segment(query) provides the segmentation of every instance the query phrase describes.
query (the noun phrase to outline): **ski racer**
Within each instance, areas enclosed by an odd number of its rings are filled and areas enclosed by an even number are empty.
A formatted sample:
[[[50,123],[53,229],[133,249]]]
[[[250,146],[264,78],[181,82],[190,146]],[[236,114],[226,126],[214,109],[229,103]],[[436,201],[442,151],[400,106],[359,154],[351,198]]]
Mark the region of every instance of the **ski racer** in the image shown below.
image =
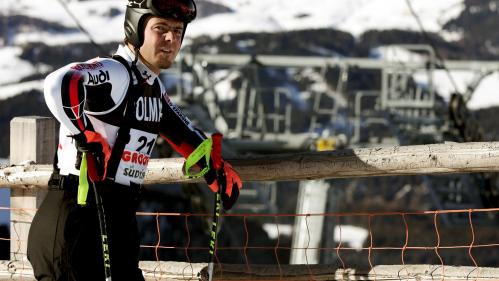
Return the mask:
[[[158,76],[161,70],[169,68],[179,52],[187,26],[196,16],[196,6],[193,0],[129,0],[126,9],[124,28],[125,32],[125,45],[120,45],[113,58],[97,58],[81,63],[72,63],[55,71],[46,77],[44,88],[44,96],[49,109],[60,123],[59,143],[48,193],[33,220],[28,239],[28,258],[32,265],[36,279],[45,281],[64,280],[75,280],[79,281],[98,280],[130,281],[145,280],[139,267],[139,240],[135,213],[140,191],[155,142],[158,135],[165,139],[178,153],[187,158],[196,147],[207,138],[170,100]],[[237,173],[226,160],[223,165],[226,184],[222,197],[225,208],[230,208],[236,202],[242,183]],[[211,169],[205,176],[205,180],[215,193],[219,190],[216,173]],[[106,231],[104,236],[98,217],[100,199],[102,204]],[[94,184],[98,193],[81,188],[88,179]],[[108,277],[107,267],[112,269]]]

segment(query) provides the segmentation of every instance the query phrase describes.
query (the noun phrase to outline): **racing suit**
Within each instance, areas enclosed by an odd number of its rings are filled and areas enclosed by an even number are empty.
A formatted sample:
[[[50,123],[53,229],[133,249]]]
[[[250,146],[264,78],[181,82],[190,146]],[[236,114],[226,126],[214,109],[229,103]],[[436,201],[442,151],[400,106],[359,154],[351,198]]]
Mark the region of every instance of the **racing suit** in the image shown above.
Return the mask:
[[[60,173],[60,179],[50,186],[48,194],[35,216],[30,231],[28,241],[28,257],[33,267],[36,280],[104,280],[103,260],[96,209],[91,189],[89,193],[87,205],[81,206],[76,203],[80,157],[73,137],[87,130],[99,133],[112,149],[117,141],[116,134],[122,126],[129,126],[129,139],[125,141],[119,155],[106,180],[99,184],[107,222],[109,247],[113,280],[144,280],[138,265],[139,257],[139,240],[135,213],[138,195],[157,136],[161,135],[182,156],[187,157],[206,137],[194,128],[192,124],[170,100],[159,78],[139,59],[134,70],[131,66],[135,58],[134,54],[127,46],[119,46],[115,58],[98,58],[82,63],[73,63],[59,69],[47,76],[44,87],[45,100],[51,112],[61,124],[55,169]]]

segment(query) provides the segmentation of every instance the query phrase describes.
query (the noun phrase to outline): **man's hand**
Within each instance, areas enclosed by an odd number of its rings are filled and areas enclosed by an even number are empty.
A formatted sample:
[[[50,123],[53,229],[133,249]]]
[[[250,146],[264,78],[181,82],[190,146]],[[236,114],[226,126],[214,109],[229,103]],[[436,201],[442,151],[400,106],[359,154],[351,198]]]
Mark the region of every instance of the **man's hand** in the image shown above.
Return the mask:
[[[218,178],[217,177],[216,169],[212,168],[205,176],[205,180],[212,191],[216,193],[219,191],[219,187],[222,186],[222,200],[223,206],[225,210],[230,210],[236,202],[239,195],[239,191],[242,187],[242,182],[238,174],[228,162],[223,161],[222,168],[223,169]]]
[[[79,151],[84,152],[93,156],[96,162],[95,170],[97,171],[97,177],[104,180],[108,161],[111,155],[111,150],[106,140],[98,133],[90,130],[86,130],[77,135],[72,136],[76,142],[76,147]]]

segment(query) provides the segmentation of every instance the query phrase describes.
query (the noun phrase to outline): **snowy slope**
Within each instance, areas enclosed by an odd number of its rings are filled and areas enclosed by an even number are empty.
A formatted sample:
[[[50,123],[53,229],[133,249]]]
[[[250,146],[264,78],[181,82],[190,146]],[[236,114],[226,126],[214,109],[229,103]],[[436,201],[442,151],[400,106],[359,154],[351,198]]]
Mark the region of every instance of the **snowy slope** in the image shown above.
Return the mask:
[[[19,47],[4,47],[0,49],[0,58],[2,58],[0,61],[0,85],[6,84],[19,81],[23,77],[36,73],[36,69],[28,62],[20,59],[19,56],[23,50]]]
[[[448,102],[452,93],[456,91],[455,86],[459,92],[463,93],[467,90],[467,86],[476,78],[476,73],[461,70],[457,71],[451,71],[448,73],[444,70],[436,70],[433,75],[433,79],[435,82],[435,90]],[[499,72],[495,72],[486,76],[475,90],[470,100],[467,104],[468,109],[475,110],[495,106],[499,106],[499,92],[496,90],[499,89]],[[417,73],[414,78],[418,83],[427,83],[428,81],[427,73]],[[450,74],[454,83],[451,81]]]
[[[357,36],[370,29],[391,29],[395,28],[413,30],[419,30],[416,21],[411,15],[405,0],[307,0],[209,0],[215,3],[224,5],[231,8],[234,12],[213,15],[205,18],[198,19],[192,23],[187,36],[199,36],[203,35],[216,36],[226,33],[230,33],[250,31],[255,32],[271,32],[301,29],[330,27],[349,32]],[[123,37],[124,0],[94,0],[78,2],[65,0],[69,8],[98,42],[120,41]],[[55,21],[70,27],[76,27],[75,23],[65,11],[58,0],[33,1],[29,0],[2,0],[0,6],[4,14],[21,14],[50,21]],[[420,16],[425,28],[429,31],[439,32],[444,23],[458,15],[464,8],[463,0],[412,0],[412,4],[416,12]],[[16,35],[15,41],[19,43],[27,41],[42,41],[52,44],[62,43],[66,40],[71,41],[81,41],[87,39],[81,34],[72,34],[63,38],[59,35],[52,33],[28,32]],[[111,9],[115,12],[121,10],[121,14],[109,13]]]
[[[452,93],[456,92],[465,93],[468,86],[478,77],[476,72],[464,70],[452,70],[448,71],[440,69],[434,71],[432,78],[434,82],[434,86],[437,93],[443,97],[445,101],[449,101]],[[468,108],[473,110],[495,106],[499,106],[499,92],[496,90],[499,89],[499,72],[494,72],[484,77],[479,85],[475,90],[471,98],[467,104]],[[371,55],[378,58],[388,61],[399,62],[424,62],[425,58],[423,56],[410,52],[403,48],[390,46],[391,47],[379,47],[371,50]],[[428,85],[429,81],[428,75],[426,71],[415,72],[413,77],[417,83]]]
[[[228,7],[233,11],[197,19],[189,27],[187,38],[205,35],[216,36],[226,33],[247,32],[272,32],[314,28],[334,28],[345,31],[357,36],[368,30],[375,29],[379,30],[396,28],[419,31],[419,28],[405,0],[244,0],[208,0]],[[34,1],[30,0],[1,0],[0,5],[0,14],[5,15],[23,15],[61,24],[74,30],[70,32],[58,32],[27,28],[15,34],[8,40],[18,46],[28,42],[43,42],[50,45],[60,45],[72,42],[87,42],[88,38],[76,29],[76,24],[57,0]],[[63,0],[95,40],[100,43],[123,40],[123,25],[125,0],[91,0],[85,1]],[[0,100],[14,95],[22,91],[40,87],[41,81],[13,85],[20,80],[39,71],[28,62],[19,59],[20,47],[0,47]],[[458,15],[464,8],[464,0],[410,0],[415,11],[419,15],[426,30],[439,33],[446,38],[458,38],[460,34],[450,34],[441,31],[444,23]],[[470,107],[475,109],[499,104],[499,95],[493,90],[499,88],[499,74],[493,74],[485,78],[470,102]],[[453,90],[446,75],[436,72],[437,90],[446,97]],[[382,49],[376,50],[378,58],[405,60],[412,55],[399,51],[394,54]],[[467,82],[472,80],[472,73],[455,73],[458,86],[464,88]],[[418,80],[424,84],[424,77]]]
[[[351,33],[355,36],[361,35],[365,30],[376,29],[380,30],[393,28],[412,30],[419,30],[417,23],[410,13],[405,0],[331,0],[327,1],[321,0],[235,0],[210,0],[229,7],[236,12],[218,15],[195,22],[191,30],[191,35],[197,36],[205,34],[218,35],[229,32],[246,31],[262,31],[269,32],[302,29],[331,27]],[[425,29],[436,32],[440,31],[443,24],[460,14],[464,7],[463,0],[411,0],[412,5],[424,24]]]
[[[71,1],[64,0],[67,4],[70,11],[75,15],[82,25],[92,36],[98,43],[105,42],[120,41],[124,38],[123,26],[125,0],[115,0]],[[45,0],[41,1],[21,0],[2,0],[0,6],[4,14],[11,15],[19,14],[52,22],[56,22],[68,27],[77,27],[76,23],[65,10],[58,0]],[[65,44],[71,42],[87,42],[88,40],[84,34],[79,32],[67,34],[68,33],[42,32],[36,30],[28,31],[15,35],[13,41],[17,44],[21,44],[25,42],[42,42],[52,45]],[[114,10],[118,12],[116,15],[109,12]]]

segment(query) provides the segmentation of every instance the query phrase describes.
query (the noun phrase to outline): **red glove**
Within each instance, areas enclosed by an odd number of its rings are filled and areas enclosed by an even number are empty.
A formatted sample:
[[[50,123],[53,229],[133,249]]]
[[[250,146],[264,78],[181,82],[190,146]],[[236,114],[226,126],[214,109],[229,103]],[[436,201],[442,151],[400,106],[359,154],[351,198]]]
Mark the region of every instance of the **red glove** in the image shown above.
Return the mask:
[[[239,191],[242,187],[242,182],[239,175],[228,162],[224,161],[222,163],[222,171],[217,179],[216,170],[212,168],[205,176],[206,181],[211,190],[215,193],[219,192],[219,187],[222,186],[222,200],[223,206],[225,210],[230,210],[236,202],[239,195]]]
[[[88,161],[87,165],[88,165],[89,176],[91,180],[96,181],[100,181],[105,179],[107,167],[107,164],[111,155],[111,149],[109,145],[102,135],[96,132],[88,130],[84,130],[86,131],[72,137],[76,140],[76,146],[78,150],[87,154],[87,160],[92,159],[92,161]]]

